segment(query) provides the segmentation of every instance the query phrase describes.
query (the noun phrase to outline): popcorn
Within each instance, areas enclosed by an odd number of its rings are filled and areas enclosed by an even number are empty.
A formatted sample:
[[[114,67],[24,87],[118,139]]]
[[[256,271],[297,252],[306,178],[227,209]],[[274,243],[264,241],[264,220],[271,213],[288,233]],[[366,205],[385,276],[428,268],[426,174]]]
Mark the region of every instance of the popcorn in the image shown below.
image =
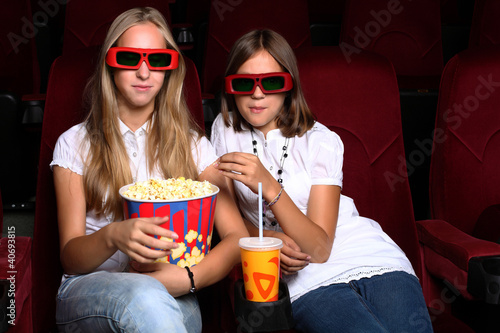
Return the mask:
[[[178,242],[179,247],[175,249],[172,249],[172,255],[171,255],[173,259],[175,259],[179,258],[183,255],[187,248],[184,242],[180,242],[179,244]]]
[[[193,242],[192,241],[198,237],[198,232],[194,230],[189,230],[188,234],[185,236],[185,240],[189,243]]]
[[[143,200],[163,200],[182,199],[198,197],[212,194],[212,189],[211,184],[207,181],[196,181],[182,177],[178,178],[172,178],[164,180],[156,179],[150,179],[146,181],[138,182],[128,188],[129,189],[122,194],[125,196],[132,199]]]

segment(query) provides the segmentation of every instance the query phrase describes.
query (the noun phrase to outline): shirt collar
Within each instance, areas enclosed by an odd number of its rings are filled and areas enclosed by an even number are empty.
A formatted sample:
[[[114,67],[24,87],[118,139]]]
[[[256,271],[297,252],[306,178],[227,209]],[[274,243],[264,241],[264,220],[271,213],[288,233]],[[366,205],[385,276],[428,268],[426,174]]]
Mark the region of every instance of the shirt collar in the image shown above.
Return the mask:
[[[119,121],[120,131],[122,136],[129,132],[133,134],[135,133],[125,124],[123,122],[120,118]],[[134,132],[138,133],[142,130],[146,133],[148,133],[148,130],[149,124],[151,120],[148,120],[139,128]]]

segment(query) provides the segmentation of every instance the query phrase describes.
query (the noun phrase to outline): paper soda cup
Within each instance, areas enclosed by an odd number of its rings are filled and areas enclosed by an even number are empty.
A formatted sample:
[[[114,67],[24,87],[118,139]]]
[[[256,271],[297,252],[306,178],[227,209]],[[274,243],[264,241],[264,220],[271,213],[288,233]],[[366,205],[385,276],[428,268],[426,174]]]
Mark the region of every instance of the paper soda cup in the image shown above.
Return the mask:
[[[241,255],[245,293],[247,300],[258,302],[272,302],[278,300],[279,286],[280,256],[280,250],[283,245],[281,239],[270,237],[263,237],[261,241],[258,237],[246,237],[240,239],[239,243]]]
[[[125,219],[142,217],[169,216],[169,220],[160,226],[166,229],[173,230],[179,237],[176,241],[179,245],[178,249],[173,249],[171,255],[155,260],[158,262],[168,262],[183,267],[187,266],[190,267],[200,262],[210,250],[213,228],[216,200],[219,189],[216,185],[212,185],[212,193],[204,196],[184,199],[160,200],[139,200],[130,198],[122,195],[133,183],[122,187],[119,191],[123,201],[124,215]],[[159,238],[159,236],[151,235],[152,237]],[[170,239],[165,239],[168,241],[174,241]]]

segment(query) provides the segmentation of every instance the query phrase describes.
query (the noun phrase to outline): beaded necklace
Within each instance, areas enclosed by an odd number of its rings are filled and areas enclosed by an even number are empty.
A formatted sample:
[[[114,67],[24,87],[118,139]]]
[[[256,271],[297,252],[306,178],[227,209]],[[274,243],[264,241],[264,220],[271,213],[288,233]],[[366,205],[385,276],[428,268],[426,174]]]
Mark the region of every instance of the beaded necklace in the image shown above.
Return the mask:
[[[278,176],[277,180],[280,184],[283,191],[283,180],[282,178],[283,168],[285,160],[288,156],[287,151],[289,143],[289,139],[288,136],[285,140],[284,146],[282,148],[282,155],[280,159],[278,172]],[[265,200],[261,203],[263,207],[262,220],[263,225],[267,224],[266,223],[265,221],[266,215],[266,206],[270,207],[269,206],[275,203],[276,200],[279,199],[279,195],[281,195],[281,190],[279,194],[275,200],[275,201],[270,204],[266,204]],[[254,132],[252,129],[251,132],[253,149],[253,153],[258,157],[257,142],[254,137]],[[269,224],[274,227],[277,223],[277,221],[273,221]]]
[[[282,178],[283,168],[285,160],[288,156],[287,151],[290,137],[289,139],[288,136],[285,140],[284,146],[282,148],[282,155],[280,159],[278,172],[278,176],[277,181],[282,185],[283,181]],[[252,142],[253,148],[253,152],[258,158],[257,142],[254,137],[254,132],[255,131],[251,130]]]

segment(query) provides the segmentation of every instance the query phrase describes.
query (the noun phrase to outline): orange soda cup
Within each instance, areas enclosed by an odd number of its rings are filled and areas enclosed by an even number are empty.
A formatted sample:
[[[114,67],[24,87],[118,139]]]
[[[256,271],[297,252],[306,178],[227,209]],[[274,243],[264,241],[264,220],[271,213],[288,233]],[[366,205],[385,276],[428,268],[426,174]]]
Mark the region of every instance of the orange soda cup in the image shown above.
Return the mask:
[[[246,237],[239,240],[243,273],[245,293],[247,300],[258,302],[272,302],[278,300],[279,284],[280,258],[280,250],[283,244],[281,239],[270,237]]]

